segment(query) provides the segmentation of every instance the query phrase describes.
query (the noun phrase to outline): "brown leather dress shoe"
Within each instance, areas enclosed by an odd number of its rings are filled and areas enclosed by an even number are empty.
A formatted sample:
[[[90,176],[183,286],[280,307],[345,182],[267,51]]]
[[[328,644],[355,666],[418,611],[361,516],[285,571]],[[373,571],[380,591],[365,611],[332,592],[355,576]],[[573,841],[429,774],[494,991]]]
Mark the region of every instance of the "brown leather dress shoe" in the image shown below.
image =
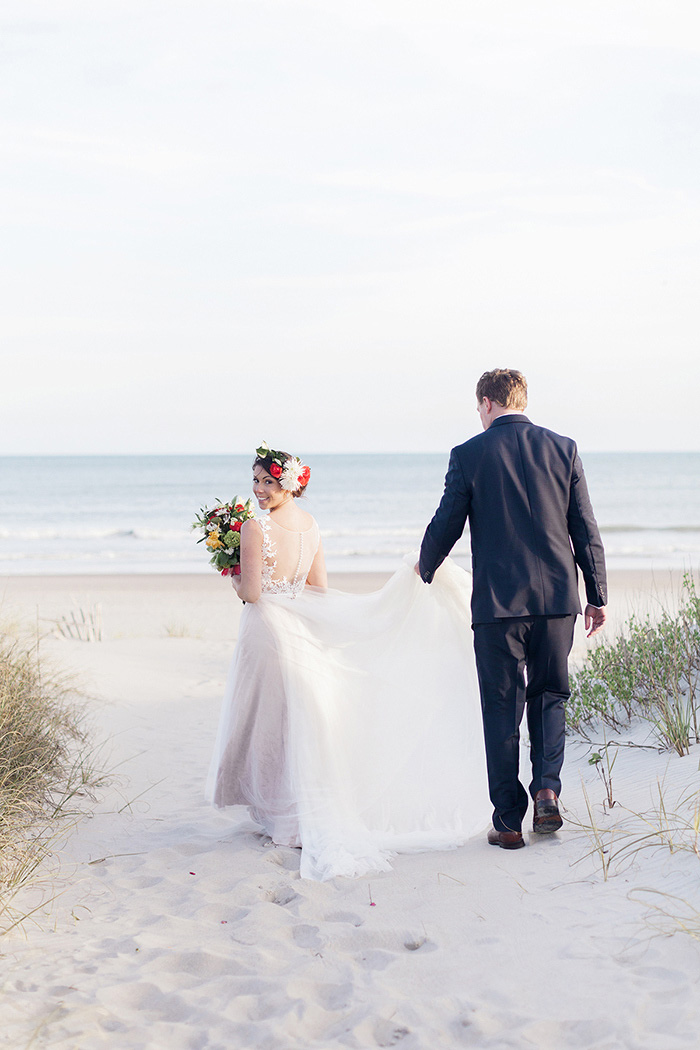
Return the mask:
[[[491,828],[488,832],[487,839],[489,844],[499,846],[505,849],[518,849],[524,847],[525,843],[521,832],[514,832],[510,831],[504,832]]]
[[[562,827],[563,821],[559,811],[558,800],[554,791],[550,789],[541,789],[535,796],[534,802],[533,831],[540,834],[547,834],[555,832]]]

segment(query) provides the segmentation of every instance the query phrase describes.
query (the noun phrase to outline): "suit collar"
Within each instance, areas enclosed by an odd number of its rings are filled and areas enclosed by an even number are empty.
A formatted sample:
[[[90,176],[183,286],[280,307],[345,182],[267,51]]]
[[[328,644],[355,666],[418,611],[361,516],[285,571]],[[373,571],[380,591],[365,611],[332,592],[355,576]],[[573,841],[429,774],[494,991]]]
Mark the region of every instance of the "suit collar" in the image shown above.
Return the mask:
[[[494,426],[503,425],[511,423],[529,423],[531,422],[528,417],[520,413],[509,413],[496,417],[491,423],[489,429],[493,428]]]

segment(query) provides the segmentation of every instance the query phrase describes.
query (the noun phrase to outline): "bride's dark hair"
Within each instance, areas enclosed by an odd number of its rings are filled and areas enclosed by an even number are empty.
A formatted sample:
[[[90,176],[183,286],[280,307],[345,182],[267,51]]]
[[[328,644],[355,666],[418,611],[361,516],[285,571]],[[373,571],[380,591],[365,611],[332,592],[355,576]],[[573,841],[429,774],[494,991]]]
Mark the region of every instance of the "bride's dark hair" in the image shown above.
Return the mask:
[[[265,471],[274,477],[270,469],[274,461],[271,456],[260,457],[256,455],[253,465],[253,470],[257,465],[262,466]],[[305,493],[306,486],[299,485],[297,489],[291,492],[292,496],[296,499]],[[293,458],[289,453],[282,451],[275,453],[282,457],[285,463],[289,460]]]

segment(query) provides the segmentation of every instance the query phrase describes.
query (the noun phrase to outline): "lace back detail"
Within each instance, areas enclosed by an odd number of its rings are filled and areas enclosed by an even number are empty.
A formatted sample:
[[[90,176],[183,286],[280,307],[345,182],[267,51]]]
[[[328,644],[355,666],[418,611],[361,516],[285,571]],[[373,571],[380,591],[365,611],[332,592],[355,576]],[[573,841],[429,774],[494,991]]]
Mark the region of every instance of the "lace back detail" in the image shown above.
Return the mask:
[[[294,597],[302,592],[312,563],[318,548],[319,532],[316,522],[305,532],[293,532],[275,524],[268,515],[257,519],[263,533],[262,552],[263,561],[262,572],[262,593],[279,594]]]

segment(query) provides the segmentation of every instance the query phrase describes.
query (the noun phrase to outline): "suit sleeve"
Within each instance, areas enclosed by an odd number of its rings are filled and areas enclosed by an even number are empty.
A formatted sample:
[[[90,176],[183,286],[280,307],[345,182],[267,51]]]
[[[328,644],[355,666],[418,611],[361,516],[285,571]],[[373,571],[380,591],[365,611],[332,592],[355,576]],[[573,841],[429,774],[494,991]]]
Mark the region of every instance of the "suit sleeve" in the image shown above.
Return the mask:
[[[607,604],[607,583],[604,550],[598,527],[591,504],[584,472],[580,458],[576,452],[573,466],[568,513],[568,528],[574,553],[575,560],[583,575],[588,603],[597,607],[601,607]]]
[[[435,573],[463,533],[470,508],[471,496],[470,488],[467,484],[455,450],[453,449],[450,458],[443,496],[439,506],[425,532],[420,551],[419,569],[421,577],[426,583],[431,583]]]

